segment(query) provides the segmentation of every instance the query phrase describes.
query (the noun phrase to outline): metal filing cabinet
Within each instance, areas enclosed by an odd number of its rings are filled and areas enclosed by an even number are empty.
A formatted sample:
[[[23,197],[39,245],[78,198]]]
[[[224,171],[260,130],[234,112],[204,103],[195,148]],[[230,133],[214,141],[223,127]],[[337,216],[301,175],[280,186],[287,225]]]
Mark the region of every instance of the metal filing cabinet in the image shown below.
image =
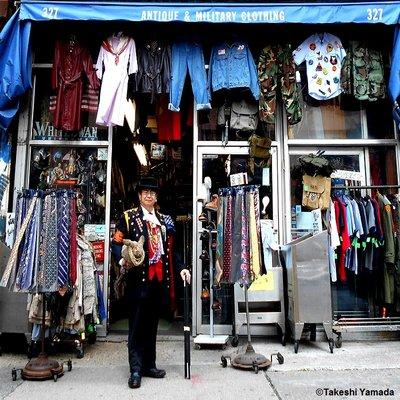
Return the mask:
[[[315,235],[309,234],[300,238],[281,247],[281,250],[287,271],[288,313],[288,318],[295,341],[294,346],[295,354],[298,351],[299,343],[305,324],[322,324],[328,340],[330,351],[333,352],[334,345],[332,327],[332,316],[331,293],[330,279],[328,257],[328,239],[327,230]]]

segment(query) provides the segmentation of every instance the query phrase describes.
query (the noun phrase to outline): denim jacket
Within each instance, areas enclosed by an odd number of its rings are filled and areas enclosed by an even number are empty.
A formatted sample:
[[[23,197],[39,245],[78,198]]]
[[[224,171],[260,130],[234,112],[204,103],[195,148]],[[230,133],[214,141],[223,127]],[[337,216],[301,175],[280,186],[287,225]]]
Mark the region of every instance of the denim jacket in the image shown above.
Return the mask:
[[[248,45],[244,42],[236,42],[231,45],[225,42],[213,47],[211,54],[209,74],[208,78],[209,82],[209,86],[214,92],[224,88],[228,89],[244,87],[248,87],[251,91],[255,99],[259,100],[260,92],[256,66]]]

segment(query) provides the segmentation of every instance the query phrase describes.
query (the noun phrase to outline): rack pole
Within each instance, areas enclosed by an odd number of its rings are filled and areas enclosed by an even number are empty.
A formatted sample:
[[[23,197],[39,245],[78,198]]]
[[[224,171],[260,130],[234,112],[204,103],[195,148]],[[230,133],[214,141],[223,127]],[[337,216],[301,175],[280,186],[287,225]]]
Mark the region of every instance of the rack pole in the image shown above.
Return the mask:
[[[42,294],[42,315],[41,334],[41,353],[44,354],[45,354],[45,328],[46,330],[45,323],[45,314],[46,310],[45,303],[45,296],[43,292]]]
[[[338,186],[333,186],[332,185],[331,190],[340,189],[376,189],[395,188],[400,188],[400,185],[364,185],[360,186],[352,185],[336,185]]]
[[[245,286],[245,291],[244,289],[245,299],[246,317],[247,330],[247,334],[248,344],[252,343],[251,342],[250,326],[249,319],[249,312],[248,293],[248,288],[246,283]]]

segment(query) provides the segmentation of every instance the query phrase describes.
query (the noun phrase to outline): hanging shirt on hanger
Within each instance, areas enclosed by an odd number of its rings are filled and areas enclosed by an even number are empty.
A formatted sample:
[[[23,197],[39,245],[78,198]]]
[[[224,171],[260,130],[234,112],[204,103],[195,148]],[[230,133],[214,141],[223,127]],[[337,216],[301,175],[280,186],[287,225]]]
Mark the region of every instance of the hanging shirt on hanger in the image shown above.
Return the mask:
[[[338,96],[342,91],[340,83],[341,71],[341,67],[346,53],[339,38],[331,34],[325,32],[315,34],[307,38],[293,53],[295,63],[299,65],[306,60],[308,87],[309,95],[318,100],[327,100]]]
[[[99,125],[111,126],[116,125],[123,126],[124,122],[125,105],[127,100],[128,74],[136,73],[138,68],[137,62],[135,41],[131,38],[118,34],[110,37],[102,43],[98,57],[96,66],[98,78],[102,80],[99,106],[96,121]],[[103,65],[104,67],[104,75],[103,72]]]

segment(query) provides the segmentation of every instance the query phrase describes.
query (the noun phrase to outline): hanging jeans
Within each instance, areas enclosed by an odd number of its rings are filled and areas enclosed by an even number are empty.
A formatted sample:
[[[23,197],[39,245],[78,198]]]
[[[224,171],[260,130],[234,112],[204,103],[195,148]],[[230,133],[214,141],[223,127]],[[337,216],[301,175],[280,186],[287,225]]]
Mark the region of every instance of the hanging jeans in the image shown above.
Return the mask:
[[[302,119],[302,110],[299,101],[301,94],[298,89],[296,82],[296,74],[295,65],[292,54],[291,47],[288,45],[284,47],[277,45],[275,46],[268,46],[263,49],[259,58],[258,67],[258,73],[261,89],[261,94],[259,102],[260,118],[267,123],[275,123],[276,99],[276,93],[279,85],[289,125],[297,124]]]
[[[202,46],[200,44],[187,42],[173,43],[172,50],[172,72],[170,88],[170,102],[168,108],[172,111],[180,111],[180,104],[186,76],[188,70],[190,75],[193,92],[197,105],[196,110],[211,109],[210,98],[210,94],[208,86]]]

